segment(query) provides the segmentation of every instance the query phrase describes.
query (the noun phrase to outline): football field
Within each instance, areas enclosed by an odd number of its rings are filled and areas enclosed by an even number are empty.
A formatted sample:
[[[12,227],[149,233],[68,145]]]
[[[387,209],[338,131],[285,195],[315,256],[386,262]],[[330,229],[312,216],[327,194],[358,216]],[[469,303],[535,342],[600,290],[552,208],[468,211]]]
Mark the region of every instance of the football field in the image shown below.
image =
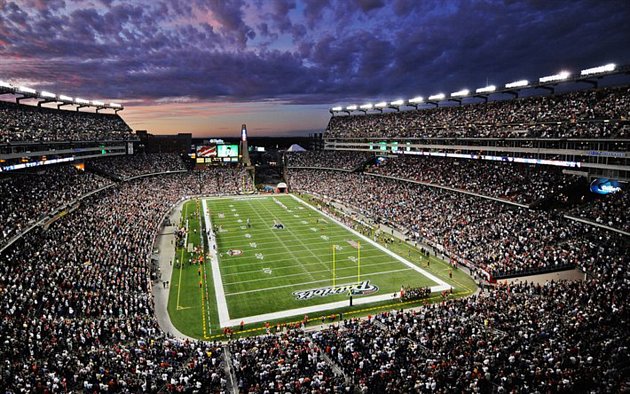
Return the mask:
[[[348,306],[352,295],[353,305],[364,305],[394,300],[394,294],[400,291],[401,286],[431,287],[434,292],[450,288],[445,282],[341,223],[293,195],[216,198],[186,203],[182,216],[188,217],[189,235],[186,247],[179,253],[184,263],[174,268],[170,295],[169,312],[174,323],[183,332],[196,337],[207,337],[224,327],[237,326],[242,322],[249,324],[285,319],[298,320],[305,315],[313,316]],[[194,246],[206,262],[200,264],[188,263],[190,259],[195,260]]]

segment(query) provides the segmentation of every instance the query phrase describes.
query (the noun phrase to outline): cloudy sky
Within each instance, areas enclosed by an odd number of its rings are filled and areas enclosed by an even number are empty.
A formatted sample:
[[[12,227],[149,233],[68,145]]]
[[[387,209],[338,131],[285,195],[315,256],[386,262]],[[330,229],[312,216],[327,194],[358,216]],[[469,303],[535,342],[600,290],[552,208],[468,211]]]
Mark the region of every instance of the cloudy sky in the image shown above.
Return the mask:
[[[609,63],[630,64],[630,0],[593,0],[469,1],[427,0],[133,0],[0,0],[0,79],[75,97],[123,102],[127,108],[121,114],[134,129],[146,129],[156,133],[192,132],[197,136],[237,134],[241,123],[247,123],[252,135],[296,134],[325,129],[331,106],[410,97],[503,83],[522,78],[533,79],[565,69],[578,72],[583,68]]]

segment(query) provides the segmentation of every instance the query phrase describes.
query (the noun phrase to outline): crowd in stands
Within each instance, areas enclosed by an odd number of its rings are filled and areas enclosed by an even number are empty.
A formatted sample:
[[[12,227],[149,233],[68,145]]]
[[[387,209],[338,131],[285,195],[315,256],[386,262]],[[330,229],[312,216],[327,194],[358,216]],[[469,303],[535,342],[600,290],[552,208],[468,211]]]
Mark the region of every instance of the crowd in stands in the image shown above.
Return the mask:
[[[227,343],[184,341],[170,337],[157,326],[151,291],[149,255],[160,218],[183,196],[199,193],[218,194],[238,192],[243,187],[242,169],[213,167],[200,171],[142,178],[118,184],[83,201],[83,206],[44,228],[37,228],[0,254],[0,342],[0,391],[17,392],[220,392],[226,391],[225,353],[228,348],[240,392],[295,392],[304,393],[351,392],[354,387],[365,393],[484,392],[623,391],[628,388],[630,278],[628,272],[627,241],[612,234],[553,215],[507,206],[498,202],[365,174],[303,169],[290,170],[290,187],[332,197],[372,217],[396,223],[427,239],[432,239],[491,272],[514,271],[572,263],[591,273],[590,279],[582,282],[551,282],[543,286],[531,284],[504,286],[461,300],[452,300],[406,312],[394,311],[366,320],[347,320],[310,335],[298,329]],[[79,173],[58,181],[78,185]],[[67,167],[52,170],[73,173]]]
[[[606,243],[617,244],[616,248],[623,248],[616,234],[563,218],[561,214],[545,212],[510,206],[503,203],[478,197],[412,183],[367,175],[327,170],[294,169],[289,172],[289,184],[292,190],[313,193],[342,202],[364,215],[392,225],[404,232],[410,237],[443,247],[446,254],[471,263],[496,277],[503,277],[574,266],[583,261],[598,255],[597,245]]]
[[[0,246],[34,222],[43,217],[54,212],[61,207],[92,191],[111,184],[111,181],[98,175],[80,170],[72,166],[63,166],[38,170],[27,173],[19,173],[3,175],[0,179],[0,188],[2,192],[0,196]]]
[[[404,301],[408,301],[421,299],[429,297],[431,293],[431,289],[428,287],[414,287],[406,286],[401,289],[400,294],[400,298],[401,302]]]
[[[82,207],[52,224],[48,230],[38,228],[3,253],[0,268],[0,306],[4,312],[0,324],[1,349],[0,384],[2,391],[8,390],[32,392],[38,391],[133,392],[161,390],[211,392],[219,391],[225,386],[225,376],[221,365],[222,349],[217,344],[184,342],[171,338],[160,330],[156,322],[150,288],[148,259],[159,219],[181,197],[195,192],[194,178],[184,178],[175,174],[124,182],[87,199]]]
[[[336,116],[331,117],[325,136],[329,138],[361,138],[404,137],[422,138],[441,137],[514,138],[519,137],[538,138],[627,138],[630,134],[630,128],[627,122],[630,118],[630,88],[605,88],[598,90],[587,90],[549,96],[536,96],[519,99],[425,109],[362,115]]]
[[[314,343],[312,339],[301,330],[296,329],[283,332],[257,337],[238,339],[230,342],[228,346],[232,355],[232,361],[237,379],[237,386],[240,393],[315,393],[344,392],[346,386],[343,378],[335,376],[329,364],[321,358],[321,351]]]
[[[409,156],[403,156],[394,158],[389,158],[382,164],[372,166],[365,171],[372,173],[449,187],[525,204],[529,204],[546,198],[559,193],[567,186],[576,181],[578,176],[564,175],[560,169],[555,167],[536,166],[480,160]]]
[[[238,167],[209,166],[202,169],[194,171],[188,174],[192,181],[199,185],[198,194],[202,194],[206,195],[217,194],[217,190],[221,194],[233,194],[252,193],[255,189],[252,177],[245,169]]]
[[[349,170],[354,170],[366,162],[370,157],[370,153],[346,151],[335,151],[325,150],[321,151],[289,152],[286,154],[287,160],[287,167],[292,168],[306,167],[331,168]]]
[[[595,200],[575,208],[569,214],[580,218],[621,230],[626,232],[630,232],[630,194],[624,190],[613,194],[601,197]]]
[[[180,155],[175,153],[155,153],[151,154],[137,153],[133,155],[116,156],[87,162],[88,168],[105,173],[119,179],[126,179],[137,176],[170,171],[181,171],[187,169]]]
[[[0,101],[0,143],[21,142],[86,141],[126,140],[133,138],[132,130],[118,114],[93,113],[54,109],[20,104],[4,101]]]
[[[504,286],[464,299],[449,301],[420,308],[414,311],[391,311],[366,321],[352,320],[314,334],[313,338],[364,393],[507,392],[529,393],[534,392],[622,392],[628,388],[627,367],[630,360],[628,349],[630,339],[626,329],[629,322],[628,274],[625,269],[616,277],[605,276],[581,282],[549,282],[543,285],[523,283]]]

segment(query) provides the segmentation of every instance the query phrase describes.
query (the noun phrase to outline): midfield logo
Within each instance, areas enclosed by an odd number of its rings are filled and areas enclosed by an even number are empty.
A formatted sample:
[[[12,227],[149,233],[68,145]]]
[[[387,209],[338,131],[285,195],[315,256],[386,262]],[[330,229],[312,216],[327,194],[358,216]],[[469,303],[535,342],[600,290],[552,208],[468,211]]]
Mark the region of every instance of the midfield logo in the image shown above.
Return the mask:
[[[375,293],[379,290],[378,286],[371,284],[369,280],[360,282],[359,284],[346,284],[334,287],[326,287],[301,291],[297,291],[292,293],[297,300],[306,300],[318,297],[324,297],[341,294],[366,295]]]

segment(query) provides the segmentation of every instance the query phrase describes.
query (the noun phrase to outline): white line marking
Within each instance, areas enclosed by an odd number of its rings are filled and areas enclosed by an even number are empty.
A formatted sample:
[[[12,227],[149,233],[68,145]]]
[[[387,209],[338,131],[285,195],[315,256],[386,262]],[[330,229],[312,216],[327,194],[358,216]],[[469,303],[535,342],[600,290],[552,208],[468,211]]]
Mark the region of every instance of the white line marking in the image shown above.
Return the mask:
[[[225,327],[224,322],[229,321],[230,320],[226,297],[223,286],[221,274],[218,261],[218,255],[215,253],[211,253],[211,265],[216,299],[220,325],[221,327]],[[202,199],[202,205],[203,213],[206,229],[212,229],[212,226],[206,203],[206,199]],[[206,236],[210,250],[215,250],[216,244],[216,237],[207,237],[207,233],[201,236]]]
[[[266,288],[241,291],[242,292],[227,293],[226,296],[230,296],[243,294],[255,292],[259,292],[278,289],[283,288],[293,287],[297,287],[309,284],[313,284],[323,282],[331,282],[330,278],[308,282],[296,283]],[[402,268],[402,269],[386,271],[375,273],[366,274],[366,276],[374,276],[387,274],[399,272],[413,270],[410,268]],[[337,280],[350,279],[356,279],[357,277],[355,274],[350,276],[342,277],[338,277]],[[369,281],[369,278],[364,279]]]

